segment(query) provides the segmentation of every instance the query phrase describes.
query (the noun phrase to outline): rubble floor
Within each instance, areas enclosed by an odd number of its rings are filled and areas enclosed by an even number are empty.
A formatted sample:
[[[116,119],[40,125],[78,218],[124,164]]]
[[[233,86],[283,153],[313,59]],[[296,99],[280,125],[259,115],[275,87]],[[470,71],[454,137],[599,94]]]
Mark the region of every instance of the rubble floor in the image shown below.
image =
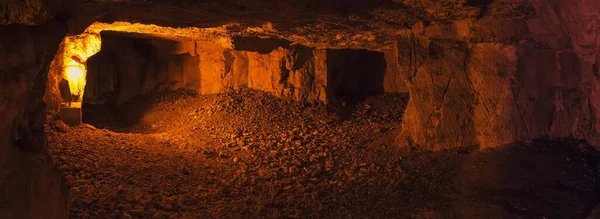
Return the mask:
[[[244,90],[227,94],[199,95],[181,90],[145,95],[117,108],[98,106],[84,106],[84,125],[70,128],[60,121],[55,113],[48,112],[46,129],[51,157],[64,174],[70,187],[71,218],[544,218],[584,218],[600,200],[598,153],[585,143],[574,140],[537,140],[512,144],[490,149],[465,148],[447,151],[433,152],[399,146],[395,141],[401,130],[401,118],[409,96],[387,94],[374,97],[336,109],[318,104],[306,104],[284,100],[259,91]]]

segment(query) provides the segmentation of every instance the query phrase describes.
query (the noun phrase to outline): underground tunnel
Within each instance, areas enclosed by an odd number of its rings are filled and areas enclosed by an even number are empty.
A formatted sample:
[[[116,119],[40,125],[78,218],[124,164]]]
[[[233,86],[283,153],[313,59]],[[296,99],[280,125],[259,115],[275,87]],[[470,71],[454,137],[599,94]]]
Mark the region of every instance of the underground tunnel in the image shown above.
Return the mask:
[[[0,3],[0,162],[0,218],[600,218],[600,119],[600,93],[595,22],[600,22],[594,0],[484,1],[279,1],[140,1],[32,0],[24,2],[10,1]]]

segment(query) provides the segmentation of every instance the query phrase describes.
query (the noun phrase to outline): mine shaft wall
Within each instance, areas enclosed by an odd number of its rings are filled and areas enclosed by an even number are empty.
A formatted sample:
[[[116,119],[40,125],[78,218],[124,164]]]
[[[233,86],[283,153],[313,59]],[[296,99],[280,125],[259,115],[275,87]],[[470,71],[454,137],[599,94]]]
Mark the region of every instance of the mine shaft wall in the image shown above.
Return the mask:
[[[573,138],[587,140],[596,147],[600,147],[600,89],[598,69],[600,58],[597,40],[598,30],[588,24],[596,10],[583,1],[575,3],[555,0],[553,8],[546,4],[534,5],[537,16],[524,23],[506,24],[488,21],[485,31],[475,32],[476,36],[470,36],[459,28],[444,32],[428,29],[423,33],[407,32],[398,37],[396,41],[401,73],[408,83],[410,100],[404,115],[402,140],[417,147],[437,150],[472,145],[484,147],[493,147],[517,141],[541,138]],[[467,42],[461,36],[472,37],[475,41],[492,37],[523,37],[518,42],[490,43]],[[453,35],[457,39],[447,39]]]
[[[256,51],[242,51],[211,50],[197,51],[200,57],[201,93],[206,94],[220,93],[244,87],[265,91],[274,95],[299,101],[316,102],[327,102],[339,96],[364,96],[387,92],[406,92],[407,89],[402,79],[397,78],[399,70],[386,70],[387,65],[397,69],[397,58],[387,63],[384,53],[361,50],[349,50],[317,49],[302,47],[277,47],[273,49],[256,49]],[[384,88],[385,82],[389,85]]]
[[[586,140],[599,147],[600,120],[600,90],[598,74],[599,58],[596,39],[598,32],[585,25],[588,13],[578,14],[589,10],[583,3],[573,4],[561,2],[557,8],[541,6],[536,9],[539,17],[527,21],[526,25],[518,28],[521,33],[527,33],[527,38],[514,43],[473,43],[457,40],[440,39],[436,36],[429,36],[407,33],[397,38],[397,50],[402,74],[408,83],[410,91],[410,99],[403,121],[403,134],[399,138],[418,147],[438,150],[473,145],[492,147],[518,141],[541,138],[573,138]],[[490,24],[489,30],[500,31],[499,25]],[[509,30],[518,26],[505,27]]]
[[[244,87],[264,91],[276,96],[287,98],[298,101],[315,102],[327,102],[336,96],[335,90],[343,90],[353,84],[356,89],[361,90],[348,95],[369,95],[383,92],[383,81],[386,73],[397,74],[397,71],[386,71],[386,61],[383,53],[354,50],[346,50],[351,52],[339,52],[343,50],[318,49],[302,47],[295,47],[273,46],[269,43],[262,47],[256,48],[258,46],[238,48],[248,50],[226,50],[205,43],[197,47],[197,53],[199,57],[201,83],[198,90],[202,94],[213,94],[226,92]],[[390,84],[397,86],[388,88],[384,91],[391,92],[403,92],[408,89],[400,82]],[[337,69],[341,77],[331,77],[332,73],[329,69]],[[374,88],[366,88],[371,86],[371,81],[375,84]],[[392,75],[388,80],[397,80]],[[389,63],[398,63],[395,59]]]
[[[590,60],[576,52],[542,47],[531,41],[522,41],[518,45],[508,44],[452,42],[438,41],[416,36],[410,36],[398,39],[399,51],[406,51],[398,57],[413,57],[412,63],[399,61],[403,67],[402,75],[409,80],[410,100],[403,119],[404,138],[408,138],[410,143],[432,149],[444,149],[472,145],[492,147],[518,141],[547,137],[558,138],[574,138],[585,139],[597,145],[598,139],[599,94],[597,77],[594,73],[594,60]]]
[[[44,129],[46,110],[42,97],[44,96],[48,70],[51,60],[58,50],[58,46],[66,32],[66,26],[50,20],[47,24],[39,26],[28,26],[20,25],[0,26],[0,52],[0,195],[0,218],[68,218],[67,189],[64,180],[47,153],[46,137]]]

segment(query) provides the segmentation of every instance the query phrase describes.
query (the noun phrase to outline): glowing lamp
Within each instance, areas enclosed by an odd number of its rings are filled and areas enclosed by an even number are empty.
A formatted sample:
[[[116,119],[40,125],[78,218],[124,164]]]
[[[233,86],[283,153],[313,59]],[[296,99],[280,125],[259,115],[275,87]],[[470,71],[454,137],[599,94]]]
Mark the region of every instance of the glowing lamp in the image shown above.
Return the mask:
[[[85,65],[70,65],[65,68],[65,72],[64,76],[66,80],[63,79],[59,84],[59,88],[64,100],[68,102],[68,104],[61,104],[59,110],[60,118],[67,124],[75,126],[76,125],[80,125],[82,122],[81,98],[85,87]]]
[[[74,65],[70,66],[66,66],[66,78],[69,83],[70,90],[72,95],[75,97],[73,101],[77,102],[81,101],[85,87],[86,82],[85,79],[85,67],[82,65]]]

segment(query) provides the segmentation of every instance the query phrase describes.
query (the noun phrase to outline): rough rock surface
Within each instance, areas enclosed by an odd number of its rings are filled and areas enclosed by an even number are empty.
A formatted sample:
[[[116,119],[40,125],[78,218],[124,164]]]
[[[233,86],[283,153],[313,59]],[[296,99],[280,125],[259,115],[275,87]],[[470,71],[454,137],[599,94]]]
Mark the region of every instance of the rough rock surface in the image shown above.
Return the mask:
[[[58,169],[54,166],[48,154],[44,129],[45,119],[45,106],[42,100],[44,94],[48,68],[62,38],[66,32],[66,26],[56,22],[52,22],[38,27],[31,27],[19,25],[5,26],[0,26],[0,62],[0,122],[0,176],[0,218],[67,218],[67,191]]]
[[[44,133],[41,128],[44,112],[42,97],[48,67],[67,25],[71,34],[79,34],[95,21],[126,21],[174,27],[194,26],[204,28],[222,27],[227,36],[277,38],[319,49],[332,48],[349,48],[388,51],[397,47],[399,68],[412,94],[404,119],[402,140],[422,148],[439,149],[478,144],[484,147],[541,137],[572,137],[586,140],[596,146],[600,145],[598,117],[600,103],[598,81],[600,61],[597,42],[600,5],[594,0],[505,0],[483,1],[457,0],[379,0],[375,1],[341,0],[296,0],[282,1],[210,0],[206,1],[184,0],[178,1],[156,0],[25,0],[9,0],[0,2],[0,44],[0,102],[0,150],[4,151],[0,160],[5,164],[0,180],[13,179],[22,181],[2,181],[7,192],[0,212],[7,217],[37,217],[43,214],[60,217],[63,202],[59,196],[60,181],[46,159],[36,159],[45,156]],[[33,199],[27,194],[43,193],[42,199]],[[30,212],[31,215],[9,215],[15,212]],[[41,204],[46,201],[59,206]]]
[[[599,116],[598,80],[595,71],[596,32],[593,26],[582,26],[584,18],[594,21],[582,1],[572,4],[562,1],[552,1],[556,7],[536,5],[537,17],[529,19],[513,43],[488,43],[440,40],[411,32],[398,38],[399,61],[403,67],[403,73],[409,84],[411,97],[405,116],[404,137],[411,143],[433,149],[451,148],[460,145],[471,145],[478,144],[484,147],[491,147],[517,141],[545,137],[573,137],[587,140],[594,145],[600,145]],[[551,27],[565,27],[565,30],[552,30]]]
[[[349,117],[343,118],[329,112],[323,104],[308,105],[275,97],[264,92],[244,90],[238,92],[216,95],[196,95],[187,91],[169,92],[158,95],[147,95],[127,104],[137,108],[125,107],[111,114],[101,108],[88,107],[84,119],[94,126],[66,127],[50,113],[48,126],[50,153],[69,179],[72,204],[71,217],[110,218],[124,217],[227,218],[345,218],[584,218],[596,204],[599,156],[590,146],[579,141],[532,141],[481,151],[466,149],[437,152],[403,150],[391,146],[401,127],[402,109],[407,100],[405,95],[379,95],[360,102]],[[119,116],[133,119],[123,125]]]
[[[71,80],[66,73],[67,67],[77,67],[81,69],[86,69],[86,60],[101,50],[100,34],[81,34],[81,35],[65,36],[59,46],[59,48],[50,65],[47,84],[44,99],[49,108],[53,108],[57,109],[60,104],[63,100],[59,92],[58,87],[59,82],[64,78]],[[79,100],[73,100],[76,101],[81,101],[81,97],[84,96],[85,85],[72,80],[69,83],[71,89],[72,95],[76,95],[80,97]],[[86,71],[83,71],[85,79]]]
[[[121,20],[170,26],[189,26],[208,28],[220,37],[230,37],[235,47],[235,37],[278,38],[274,42],[290,42],[318,48],[360,48],[385,52],[386,59],[398,57],[398,68],[394,61],[387,62],[384,90],[395,92],[406,88],[398,85],[407,82],[414,99],[409,103],[404,133],[399,137],[409,144],[430,149],[454,148],[469,145],[492,147],[516,141],[545,137],[575,137],[599,145],[597,86],[596,29],[598,6],[591,0],[582,0],[572,4],[566,1],[552,0],[510,1],[506,0],[484,1],[449,0],[443,1],[375,1],[369,2],[332,0],[325,3],[313,1],[289,1],[285,3],[252,3],[236,1],[194,3],[190,1],[101,1],[90,4],[75,4],[76,12],[70,13],[72,33],[78,33],[94,20],[109,21]],[[271,78],[254,78],[250,71],[248,84],[275,94],[292,96],[296,99],[322,99],[318,86],[300,86],[299,92],[291,90],[292,85],[306,84],[310,74],[293,74],[293,82],[277,81],[278,74],[286,76],[286,71],[277,72],[276,61],[269,56],[261,56]],[[218,93],[231,87],[219,81],[226,76],[227,66],[210,65],[203,93]],[[203,57],[205,63],[226,60],[225,54],[216,52]]]
[[[437,135],[433,139],[441,139],[445,132],[451,134],[459,128],[469,137],[465,141],[469,143],[478,143],[484,146],[495,146],[515,141],[536,138],[543,136],[556,137],[572,136],[590,141],[594,145],[599,145],[599,125],[597,119],[599,115],[598,81],[594,71],[596,53],[598,46],[595,39],[598,34],[595,25],[599,19],[592,14],[600,7],[590,1],[578,1],[574,3],[566,1],[531,1],[537,15],[525,22],[526,26],[517,29],[516,42],[508,44],[466,44],[467,49],[452,52],[449,56],[454,56],[457,74],[441,71],[446,77],[461,80],[470,80],[470,84],[466,83],[456,86],[446,80],[435,81],[433,85],[418,86],[411,85],[411,94],[413,87],[418,89],[425,88],[432,93],[443,94],[462,93],[476,98],[467,97],[459,101],[466,107],[458,107],[451,105],[443,106],[445,98],[439,98],[428,105],[414,101],[415,106],[408,105],[409,112],[418,107],[437,108],[448,113],[433,113],[431,118],[441,117],[439,124],[434,123],[426,124],[428,120],[421,120],[413,125],[406,123],[407,129],[415,141],[434,148],[443,148],[459,144],[458,139],[446,141],[433,140],[420,134],[417,130],[430,130]],[[458,113],[464,115],[458,123],[451,118]],[[425,50],[414,57],[426,57]],[[431,50],[432,45],[415,47]],[[451,142],[445,146],[434,145],[442,142]],[[447,90],[439,91],[446,84],[450,84]],[[466,62],[457,56],[469,57]],[[415,113],[407,113],[407,119]],[[471,131],[474,124],[475,132]],[[465,72],[459,69],[465,67]]]
[[[228,92],[246,87],[268,92],[276,96],[304,102],[342,102],[349,98],[356,97],[362,98],[384,92],[396,93],[406,91],[406,86],[400,76],[396,56],[386,56],[382,53],[364,50],[317,49],[300,46],[289,46],[290,42],[283,42],[279,40],[240,38],[235,41],[235,50],[224,49],[217,43],[197,40],[191,41],[181,41],[113,32],[102,32],[102,49],[89,59],[85,57],[88,72],[85,102],[103,102],[102,98],[109,98],[113,104],[120,104],[148,91],[183,88],[197,91],[201,94],[215,94]],[[45,100],[51,108],[57,108],[61,98],[57,88],[57,83],[64,73],[61,65],[74,57],[73,51],[65,52],[67,45],[63,41],[59,55],[52,62]]]

